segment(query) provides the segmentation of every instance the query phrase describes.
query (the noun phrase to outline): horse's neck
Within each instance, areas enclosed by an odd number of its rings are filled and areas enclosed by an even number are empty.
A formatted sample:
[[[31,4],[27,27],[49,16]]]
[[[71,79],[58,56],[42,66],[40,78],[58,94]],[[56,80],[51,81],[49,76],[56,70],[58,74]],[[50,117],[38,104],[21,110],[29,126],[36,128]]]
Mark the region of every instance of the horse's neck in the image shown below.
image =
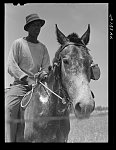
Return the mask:
[[[59,95],[59,96],[64,97],[64,94],[61,89],[62,89],[62,86],[61,79],[58,75],[58,72],[53,73],[53,71],[52,71],[48,78],[47,83],[49,88],[54,92]],[[61,112],[60,116],[61,114],[64,115],[68,116],[66,115],[68,114],[66,110],[65,112],[62,113],[62,111],[64,111],[64,110],[66,106],[62,104],[62,103],[61,99],[60,101],[57,99],[60,99],[53,94],[52,99],[51,98],[52,103],[54,106],[55,107],[52,106],[53,109],[54,107],[54,112],[56,112],[52,115],[59,115],[59,113],[58,111],[61,111]]]
[[[53,70],[52,70],[49,75],[46,82],[47,82],[47,86],[52,90],[53,90],[53,86],[55,78],[54,77]]]

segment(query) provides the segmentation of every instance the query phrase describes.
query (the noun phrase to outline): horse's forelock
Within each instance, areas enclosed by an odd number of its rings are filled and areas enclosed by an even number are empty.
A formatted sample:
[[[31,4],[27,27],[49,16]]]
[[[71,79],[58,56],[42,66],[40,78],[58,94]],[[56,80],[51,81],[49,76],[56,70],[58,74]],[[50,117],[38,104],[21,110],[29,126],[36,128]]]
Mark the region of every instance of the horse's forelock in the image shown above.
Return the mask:
[[[77,43],[80,39],[78,34],[76,33],[72,33],[67,36],[67,37],[70,41],[71,42]]]

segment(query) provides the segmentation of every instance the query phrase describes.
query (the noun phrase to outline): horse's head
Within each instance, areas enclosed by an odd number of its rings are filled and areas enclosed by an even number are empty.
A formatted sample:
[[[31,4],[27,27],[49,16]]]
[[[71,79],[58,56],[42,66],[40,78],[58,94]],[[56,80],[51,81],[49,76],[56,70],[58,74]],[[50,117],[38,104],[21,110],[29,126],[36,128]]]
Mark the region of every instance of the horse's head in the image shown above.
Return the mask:
[[[72,101],[75,112],[76,117],[79,118],[83,118],[89,116],[92,111],[94,110],[95,104],[94,100],[93,99],[89,84],[90,80],[90,66],[92,62],[92,58],[87,47],[85,46],[87,45],[89,41],[90,31],[90,27],[88,24],[88,28],[81,38],[80,39],[76,33],[74,33],[70,34],[67,38],[58,28],[56,24],[56,31],[57,39],[61,46],[60,47],[58,51],[56,53],[54,61],[53,59],[53,64],[58,63],[59,66],[60,64],[61,72],[61,81],[63,85],[66,90],[71,101]]]

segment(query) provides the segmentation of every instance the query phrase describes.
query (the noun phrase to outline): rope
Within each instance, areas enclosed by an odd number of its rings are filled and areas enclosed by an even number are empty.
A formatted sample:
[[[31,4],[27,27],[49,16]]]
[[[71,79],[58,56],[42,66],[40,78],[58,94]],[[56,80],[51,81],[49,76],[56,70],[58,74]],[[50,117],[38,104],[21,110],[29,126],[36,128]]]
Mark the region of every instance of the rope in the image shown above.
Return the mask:
[[[33,85],[32,86],[32,90],[26,93],[23,98],[21,102],[21,107],[24,108],[29,104],[33,94],[34,89],[36,86],[36,84],[35,84]],[[25,105],[22,104],[23,100],[31,91],[31,93],[30,97],[28,101]]]
[[[40,81],[38,82],[42,85],[48,90],[55,95],[62,100],[64,99],[55,93],[45,85]]]

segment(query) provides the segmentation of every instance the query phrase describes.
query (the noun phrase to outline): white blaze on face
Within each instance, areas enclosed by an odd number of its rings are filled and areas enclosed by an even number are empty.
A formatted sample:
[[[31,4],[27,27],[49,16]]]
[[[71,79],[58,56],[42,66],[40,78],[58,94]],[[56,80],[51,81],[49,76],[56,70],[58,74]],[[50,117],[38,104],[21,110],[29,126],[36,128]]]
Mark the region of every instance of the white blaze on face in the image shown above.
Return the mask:
[[[77,78],[77,76],[73,76],[71,79],[71,85],[69,87],[69,92],[71,96],[74,100],[74,103],[76,103],[80,101],[80,100],[84,100],[86,104],[89,100],[90,96],[90,87],[88,82],[86,78],[83,74],[79,74]]]
[[[44,103],[48,102],[49,97],[47,96],[40,95],[40,98],[39,98],[42,103]]]
[[[87,81],[81,81],[84,82],[82,86],[79,87],[78,98],[80,101],[81,99],[86,103],[88,103],[90,99],[90,96],[91,92],[89,84],[88,85]]]

